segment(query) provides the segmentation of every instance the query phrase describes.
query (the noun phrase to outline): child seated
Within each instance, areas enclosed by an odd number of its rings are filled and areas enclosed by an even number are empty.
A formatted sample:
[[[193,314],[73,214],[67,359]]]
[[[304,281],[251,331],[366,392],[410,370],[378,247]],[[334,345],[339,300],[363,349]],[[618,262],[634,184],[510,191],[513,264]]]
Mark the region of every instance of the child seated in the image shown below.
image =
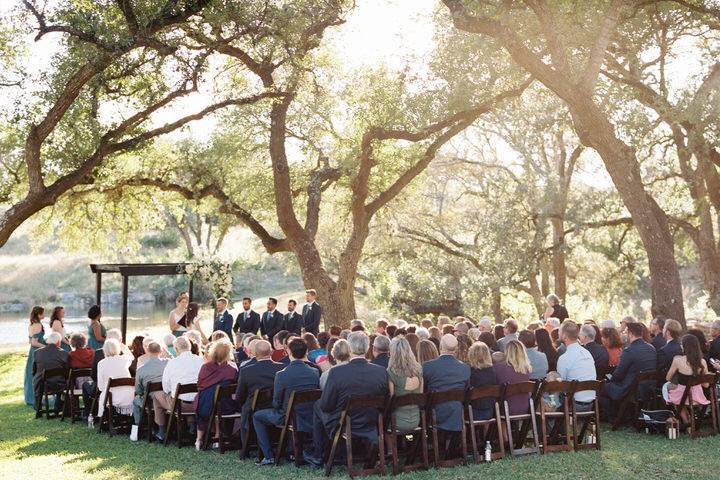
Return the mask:
[[[561,402],[560,393],[556,392],[554,393],[543,393],[542,402],[541,408],[545,412],[555,412],[561,406]],[[549,382],[554,381],[561,381],[562,379],[557,372],[553,371],[548,373],[544,379]]]

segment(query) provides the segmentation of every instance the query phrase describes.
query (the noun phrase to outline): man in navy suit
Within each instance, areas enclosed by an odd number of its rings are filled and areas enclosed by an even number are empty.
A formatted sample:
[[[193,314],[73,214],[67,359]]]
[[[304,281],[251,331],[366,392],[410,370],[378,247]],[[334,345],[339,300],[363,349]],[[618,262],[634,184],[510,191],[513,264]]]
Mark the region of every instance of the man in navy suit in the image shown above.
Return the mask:
[[[663,335],[664,331],[665,319],[660,317],[655,317],[651,322],[649,328],[652,338],[651,343],[655,348],[658,352],[665,346],[667,342]]]
[[[303,328],[305,332],[313,333],[317,338],[322,314],[322,307],[316,302],[317,292],[313,288],[306,291],[306,303],[303,308]]]
[[[269,297],[267,304],[267,310],[262,316],[260,328],[262,336],[266,337],[272,346],[274,337],[279,331],[283,330],[284,322],[283,315],[276,309],[277,305],[277,298]]]
[[[657,352],[657,368],[663,375],[669,370],[675,356],[682,355],[682,350],[679,339],[682,334],[682,326],[677,320],[667,319],[663,329],[663,335],[667,341],[665,345]]]
[[[295,335],[301,335],[301,331],[303,326],[303,316],[295,311],[297,303],[294,299],[289,299],[287,308],[288,312],[284,316],[284,329],[291,333]]]
[[[322,465],[330,438],[338,426],[340,415],[348,400],[353,397],[388,394],[388,377],[386,369],[368,362],[365,357],[369,347],[369,338],[363,331],[351,332],[347,339],[350,350],[350,360],[347,364],[334,366],[329,372],[321,398],[314,404],[313,433],[314,452],[305,454],[305,460],[317,467]],[[373,443],[377,443],[377,409],[356,410],[350,417],[353,436],[363,437]]]
[[[389,356],[390,340],[387,336],[383,335],[378,335],[373,342],[373,358],[372,363],[380,366],[387,369],[389,364]]]
[[[227,311],[228,303],[228,299],[221,297],[217,299],[217,313],[213,327],[213,331],[224,331],[228,336],[231,342],[233,342],[233,316]]]
[[[579,337],[579,341],[583,347],[589,351],[593,358],[596,370],[597,371],[608,367],[609,363],[609,354],[605,346],[596,342],[595,343],[596,335],[596,331],[593,325],[585,324],[580,328]]]
[[[422,365],[425,393],[457,390],[466,390],[468,386],[470,377],[470,366],[459,361],[454,356],[459,342],[453,334],[446,334],[441,338],[440,347],[440,356],[436,359],[426,362]],[[462,402],[446,402],[438,405],[435,409],[439,429],[450,432],[462,432],[463,420]]]
[[[622,352],[619,363],[612,375],[611,380],[603,385],[600,399],[601,403],[601,412],[610,413],[613,401],[620,401],[635,379],[636,375],[641,372],[655,370],[657,366],[657,354],[653,346],[643,340],[643,326],[639,323],[628,323],[626,327],[629,344]],[[655,381],[653,380],[639,386],[638,397],[643,397],[652,387]]]
[[[319,372],[305,363],[307,352],[307,344],[301,339],[293,339],[288,346],[290,353],[291,361],[286,368],[278,372],[275,377],[273,393],[273,408],[257,411],[253,416],[253,421],[259,444],[264,456],[263,460],[257,463],[261,465],[274,465],[275,459],[268,430],[272,427],[282,427],[290,395],[293,391],[300,392],[319,388]],[[297,421],[295,428],[299,431],[308,433],[312,432],[312,405],[307,403],[298,405],[295,409],[295,414]]]
[[[251,333],[256,334],[260,328],[260,315],[251,309],[251,299],[248,297],[244,297],[242,301],[243,311],[237,317],[233,329],[236,334],[241,333]]]

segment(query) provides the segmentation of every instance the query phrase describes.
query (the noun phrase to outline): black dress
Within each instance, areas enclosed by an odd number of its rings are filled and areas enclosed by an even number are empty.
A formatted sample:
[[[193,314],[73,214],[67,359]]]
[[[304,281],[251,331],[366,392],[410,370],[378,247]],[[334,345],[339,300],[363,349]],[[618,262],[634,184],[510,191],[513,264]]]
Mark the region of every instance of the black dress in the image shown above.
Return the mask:
[[[497,380],[495,370],[491,367],[481,369],[471,368],[470,383],[470,387],[481,387],[489,385],[497,385]],[[494,399],[490,398],[484,398],[472,401],[473,411],[473,416],[474,420],[488,420],[494,416]]]
[[[562,305],[553,305],[553,311],[551,315],[551,317],[556,318],[558,318],[561,322],[570,317],[569,316],[567,309]]]

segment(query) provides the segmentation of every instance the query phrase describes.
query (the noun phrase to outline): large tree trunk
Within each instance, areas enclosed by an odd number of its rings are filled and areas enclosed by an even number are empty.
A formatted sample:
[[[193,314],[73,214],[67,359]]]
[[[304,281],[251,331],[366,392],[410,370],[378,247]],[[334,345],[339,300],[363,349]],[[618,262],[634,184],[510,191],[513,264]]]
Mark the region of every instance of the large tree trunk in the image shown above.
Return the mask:
[[[496,324],[499,324],[503,322],[502,307],[502,297],[501,293],[500,288],[493,288],[492,291],[491,308],[494,318]]]

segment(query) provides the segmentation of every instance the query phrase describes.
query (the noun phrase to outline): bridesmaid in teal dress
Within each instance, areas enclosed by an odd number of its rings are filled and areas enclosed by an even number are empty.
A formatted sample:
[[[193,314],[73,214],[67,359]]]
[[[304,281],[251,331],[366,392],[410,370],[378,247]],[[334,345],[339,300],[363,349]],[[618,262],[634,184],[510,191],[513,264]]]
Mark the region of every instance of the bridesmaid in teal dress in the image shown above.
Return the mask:
[[[62,338],[61,343],[61,348],[67,352],[70,352],[72,349],[67,335],[64,326],[64,318],[65,314],[64,307],[60,306],[56,306],[53,310],[50,319],[50,326],[51,330],[60,334]]]
[[[28,330],[28,335],[30,346],[25,372],[24,387],[24,396],[26,405],[34,406],[34,395],[32,370],[34,357],[34,352],[45,345],[44,336],[45,332],[41,322],[44,317],[44,308],[36,305],[32,310],[30,316],[30,324]]]
[[[103,347],[106,336],[106,328],[100,321],[102,315],[100,307],[97,305],[93,305],[88,312],[88,316],[91,321],[88,327],[88,347],[92,348],[96,350],[100,349]]]

